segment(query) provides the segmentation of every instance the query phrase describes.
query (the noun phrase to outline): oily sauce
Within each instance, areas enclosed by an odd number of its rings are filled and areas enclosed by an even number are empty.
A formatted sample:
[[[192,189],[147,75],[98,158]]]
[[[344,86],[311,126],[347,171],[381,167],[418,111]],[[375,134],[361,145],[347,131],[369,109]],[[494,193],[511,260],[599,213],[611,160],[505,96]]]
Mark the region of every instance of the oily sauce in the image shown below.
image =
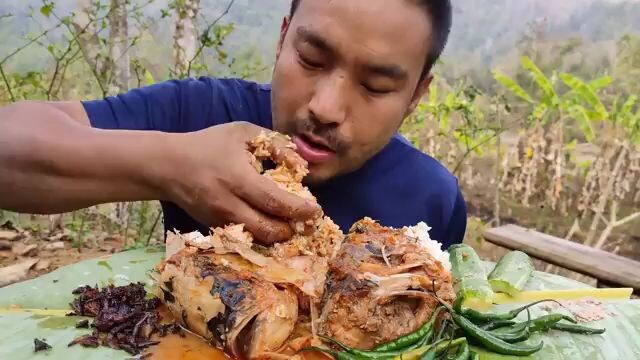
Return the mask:
[[[186,332],[184,338],[176,334],[169,335],[161,339],[159,344],[150,348],[145,354],[144,359],[153,360],[229,360],[234,359],[223,352],[208,344],[197,337]],[[328,358],[321,354],[308,352],[301,356],[303,360],[327,360]]]
[[[144,359],[157,360],[227,360],[231,359],[221,351],[203,341],[199,338],[191,334],[185,332],[183,337],[174,333],[161,339],[159,344],[150,348],[148,352],[149,356]]]
[[[183,336],[176,334],[170,334],[162,338],[153,339],[159,341],[159,344],[151,347],[142,355],[145,360],[232,360],[233,358],[227,355],[222,351],[209,344],[199,337],[187,332],[183,332]],[[326,360],[327,356],[313,352],[307,352],[301,356],[303,360]],[[168,323],[173,321],[171,314],[165,306],[161,305],[159,312],[163,323]]]
[[[144,353],[145,359],[156,360],[228,360],[232,357],[225,356],[224,352],[212,346],[197,336],[183,330],[183,336],[176,334],[170,334],[164,337],[152,339],[159,341],[159,344],[151,347]],[[158,310],[162,323],[169,323],[173,321],[173,317],[171,313],[164,304],[161,304]]]

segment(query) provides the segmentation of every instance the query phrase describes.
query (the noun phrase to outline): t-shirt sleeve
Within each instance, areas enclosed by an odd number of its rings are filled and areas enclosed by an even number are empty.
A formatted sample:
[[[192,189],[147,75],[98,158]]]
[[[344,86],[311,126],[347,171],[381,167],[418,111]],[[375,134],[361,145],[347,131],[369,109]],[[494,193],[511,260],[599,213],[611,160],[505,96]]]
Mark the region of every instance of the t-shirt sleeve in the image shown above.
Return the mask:
[[[463,242],[467,225],[467,210],[464,198],[461,191],[458,187],[452,213],[447,227],[445,233],[444,243],[446,247]]]
[[[256,97],[257,87],[246,82],[230,79],[218,79],[204,77],[196,79],[171,80],[131,90],[125,93],[96,100],[82,102],[91,124],[94,128],[125,130],[152,130],[166,132],[188,132],[200,130],[223,123],[242,120],[257,123],[258,121]]]

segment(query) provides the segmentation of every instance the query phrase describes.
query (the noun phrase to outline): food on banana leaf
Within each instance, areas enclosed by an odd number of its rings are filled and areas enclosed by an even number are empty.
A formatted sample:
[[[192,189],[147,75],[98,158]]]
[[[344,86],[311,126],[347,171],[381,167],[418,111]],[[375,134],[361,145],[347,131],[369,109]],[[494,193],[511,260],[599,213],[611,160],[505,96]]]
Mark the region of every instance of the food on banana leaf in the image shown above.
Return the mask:
[[[433,290],[449,302],[453,302],[453,289],[448,266],[435,258],[447,259],[435,242],[421,234],[423,227],[411,229],[386,228],[367,218],[353,226],[345,243],[343,234],[330,218],[322,216],[303,223],[291,223],[296,234],[287,241],[267,248],[254,243],[252,235],[239,223],[212,229],[210,234],[167,234],[167,257],[157,268],[158,295],[181,324],[236,357],[253,359],[263,357],[292,356],[305,344],[320,344],[317,334],[335,335],[353,346],[373,347],[393,338],[410,333],[424,324],[434,311],[438,302],[426,293]],[[276,143],[281,137],[263,134],[248,145],[255,159],[254,168],[286,190],[315,201],[314,197],[301,182],[307,172],[306,163],[294,153],[283,159]],[[261,161],[270,158],[277,166],[273,169],[264,171]],[[436,255],[432,248],[440,250]]]
[[[451,275],[440,262],[436,260],[416,238],[408,236],[403,229],[393,229],[381,226],[368,217],[354,224],[337,255],[330,263],[320,319],[320,334],[333,338],[351,347],[362,349],[370,349],[378,345],[414,331],[426,323],[438,305],[437,300],[428,293],[433,290],[438,296],[446,301],[453,302],[454,298]]]

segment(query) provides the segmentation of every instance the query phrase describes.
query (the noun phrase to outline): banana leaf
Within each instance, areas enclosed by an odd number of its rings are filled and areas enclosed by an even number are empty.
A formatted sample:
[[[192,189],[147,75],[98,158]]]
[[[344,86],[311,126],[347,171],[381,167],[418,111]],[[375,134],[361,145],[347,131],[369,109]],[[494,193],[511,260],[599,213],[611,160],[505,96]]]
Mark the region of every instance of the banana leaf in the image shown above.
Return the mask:
[[[108,284],[119,286],[135,282],[143,282],[148,292],[154,284],[146,274],[164,257],[164,247],[150,247],[120,253],[100,258],[88,260],[64,267],[35,279],[0,288],[0,359],[10,359],[15,360],[44,358],[53,360],[58,359],[129,359],[133,357],[128,353],[104,347],[93,349],[77,346],[67,347],[68,343],[79,336],[91,333],[91,329],[76,329],[75,324],[84,317],[65,316],[71,309],[69,304],[73,299],[72,291],[79,286],[87,285],[104,287]],[[42,339],[53,348],[46,351],[34,352],[34,338]]]
[[[69,303],[73,300],[72,290],[81,285],[96,285],[103,286],[107,284],[124,285],[133,282],[142,282],[150,290],[152,283],[147,274],[164,256],[163,247],[153,247],[115,254],[102,258],[84,261],[64,267],[38,278],[9,286],[0,289],[0,359],[90,359],[132,359],[131,354],[103,347],[92,349],[79,346],[67,347],[68,343],[77,337],[92,330],[76,329],[74,324],[82,318],[64,315],[70,310]],[[603,335],[576,335],[552,331],[545,334],[534,334],[528,343],[544,340],[545,346],[541,351],[529,357],[515,357],[498,355],[476,347],[481,359],[491,360],[514,359],[578,359],[595,360],[640,359],[640,301],[636,300],[608,301],[605,309],[615,315],[586,325],[607,328]],[[551,290],[589,288],[586,284],[550,274],[535,271],[525,290]],[[43,339],[53,348],[46,351],[34,352],[34,338]],[[519,306],[521,304],[504,304],[495,306],[495,310],[504,310]],[[534,316],[542,314],[541,308],[536,308],[530,313]],[[492,271],[494,264],[486,262],[487,271]],[[526,320],[526,314],[521,314],[517,320]]]

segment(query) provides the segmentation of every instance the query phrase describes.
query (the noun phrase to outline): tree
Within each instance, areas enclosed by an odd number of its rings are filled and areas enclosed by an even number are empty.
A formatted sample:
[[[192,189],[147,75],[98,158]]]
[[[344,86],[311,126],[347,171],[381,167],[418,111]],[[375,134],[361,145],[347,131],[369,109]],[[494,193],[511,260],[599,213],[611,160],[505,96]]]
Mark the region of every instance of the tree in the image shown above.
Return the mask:
[[[125,92],[129,88],[130,70],[129,40],[128,27],[127,0],[111,0],[110,4],[109,17],[110,32],[109,37],[109,57],[113,73],[112,78],[109,84],[109,93],[114,94]]]
[[[200,0],[176,0],[172,5],[174,8],[176,15],[174,39],[174,67],[173,72],[179,77],[183,77],[187,75],[190,67],[190,63],[196,55],[198,43],[198,37],[196,20],[198,15],[200,4]]]

